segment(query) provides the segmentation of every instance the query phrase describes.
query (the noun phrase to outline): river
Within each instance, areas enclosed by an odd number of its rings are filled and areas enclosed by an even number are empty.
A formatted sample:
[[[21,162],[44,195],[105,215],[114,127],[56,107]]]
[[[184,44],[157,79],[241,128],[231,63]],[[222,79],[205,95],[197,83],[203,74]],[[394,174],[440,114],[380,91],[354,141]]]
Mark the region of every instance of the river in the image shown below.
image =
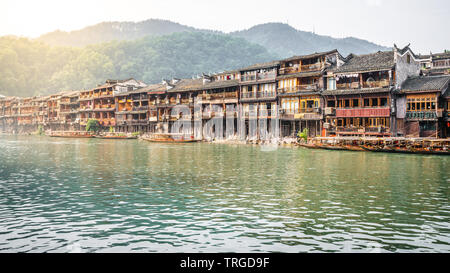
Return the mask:
[[[315,150],[293,147],[196,143],[188,144],[161,144],[133,140],[70,139],[30,136],[0,136],[0,252],[450,252],[450,157],[446,156]]]

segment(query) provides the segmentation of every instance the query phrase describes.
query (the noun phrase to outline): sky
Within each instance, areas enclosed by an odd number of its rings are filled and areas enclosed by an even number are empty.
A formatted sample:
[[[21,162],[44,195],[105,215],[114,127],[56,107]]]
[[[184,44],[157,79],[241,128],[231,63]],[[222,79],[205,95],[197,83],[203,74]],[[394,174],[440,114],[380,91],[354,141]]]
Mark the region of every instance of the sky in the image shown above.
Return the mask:
[[[411,48],[417,53],[441,52],[445,49],[450,49],[449,21],[450,1],[446,0],[319,0],[312,1],[296,0],[180,0],[75,0],[68,1],[58,0],[0,0],[0,36],[13,35],[34,38],[42,34],[56,30],[72,31],[105,21],[141,21],[149,19],[164,19],[198,28],[211,29],[227,32],[246,29],[258,24],[270,22],[278,22],[287,23],[297,29],[307,31],[313,31],[317,34],[331,36],[336,38],[355,37],[386,46],[392,46],[395,42],[399,47],[411,43]]]

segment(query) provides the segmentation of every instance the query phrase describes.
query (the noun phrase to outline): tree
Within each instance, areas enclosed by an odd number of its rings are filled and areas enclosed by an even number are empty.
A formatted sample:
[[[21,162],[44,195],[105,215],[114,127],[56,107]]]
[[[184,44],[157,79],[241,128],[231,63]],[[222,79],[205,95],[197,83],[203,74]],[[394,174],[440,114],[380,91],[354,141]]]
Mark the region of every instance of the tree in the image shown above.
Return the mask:
[[[89,119],[86,125],[86,131],[89,132],[98,132],[100,129],[100,125],[98,121],[99,120],[93,119]]]

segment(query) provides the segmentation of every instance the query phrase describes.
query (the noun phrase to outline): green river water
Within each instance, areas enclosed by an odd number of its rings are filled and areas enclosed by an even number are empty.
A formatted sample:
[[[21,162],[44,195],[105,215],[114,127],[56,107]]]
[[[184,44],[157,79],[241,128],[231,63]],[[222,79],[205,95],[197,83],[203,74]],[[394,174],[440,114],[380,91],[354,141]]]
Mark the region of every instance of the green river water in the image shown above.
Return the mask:
[[[273,147],[200,143],[186,144],[158,144],[133,140],[70,139],[30,136],[0,136],[0,252],[446,252],[450,252],[450,157],[446,156],[315,150],[295,147]]]

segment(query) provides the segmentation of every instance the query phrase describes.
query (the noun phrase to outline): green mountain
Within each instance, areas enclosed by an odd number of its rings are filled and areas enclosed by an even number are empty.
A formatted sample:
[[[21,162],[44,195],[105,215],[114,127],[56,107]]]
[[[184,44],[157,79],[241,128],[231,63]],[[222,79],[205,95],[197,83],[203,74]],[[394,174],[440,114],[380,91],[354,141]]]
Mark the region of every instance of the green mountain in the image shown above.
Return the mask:
[[[337,49],[344,57],[351,53],[360,54],[372,53],[381,50],[390,50],[390,49],[367,41],[351,37],[340,39],[314,34],[315,33],[297,30],[287,24],[277,23],[268,23],[255,26],[247,30],[239,31],[231,33],[231,35],[244,38],[248,41],[264,46],[269,50],[283,57],[289,57],[295,55],[304,55],[316,52],[320,52]]]
[[[69,32],[65,32],[59,30],[42,35],[37,40],[53,45],[60,46],[69,46],[82,47],[88,45],[102,43],[117,40],[133,40],[149,36],[157,36],[166,35],[178,32],[191,32],[195,31],[204,32],[213,32],[211,31],[201,30],[186,26],[166,20],[152,19],[139,22],[104,22],[78,30]]]
[[[247,66],[255,63],[273,60],[278,58],[267,51],[264,47],[250,43],[242,38],[219,34],[196,32],[184,32],[161,36],[151,36],[131,41],[116,41],[83,47],[83,48],[51,46],[41,42],[23,38],[9,37],[0,37],[0,94],[11,96],[28,96],[54,93],[64,90],[76,90],[92,88],[106,79],[114,78],[123,79],[133,77],[148,83],[160,82],[162,78],[168,78],[173,77],[184,78],[205,72],[215,72]]]
[[[77,46],[82,46],[117,40],[132,40],[149,36],[167,35],[172,33],[185,31],[194,32],[219,33],[243,38],[249,41],[266,47],[268,50],[281,57],[289,57],[293,55],[309,54],[310,53],[338,49],[344,57],[350,53],[363,54],[374,52],[381,50],[388,50],[389,48],[382,46],[363,40],[351,37],[339,39],[327,36],[318,35],[311,32],[300,31],[286,24],[278,23],[268,23],[255,26],[249,29],[226,34],[218,31],[198,29],[165,20],[152,19],[140,22],[106,22],[84,28],[80,30],[69,32],[58,31],[46,34],[38,38],[38,40],[52,45]]]

